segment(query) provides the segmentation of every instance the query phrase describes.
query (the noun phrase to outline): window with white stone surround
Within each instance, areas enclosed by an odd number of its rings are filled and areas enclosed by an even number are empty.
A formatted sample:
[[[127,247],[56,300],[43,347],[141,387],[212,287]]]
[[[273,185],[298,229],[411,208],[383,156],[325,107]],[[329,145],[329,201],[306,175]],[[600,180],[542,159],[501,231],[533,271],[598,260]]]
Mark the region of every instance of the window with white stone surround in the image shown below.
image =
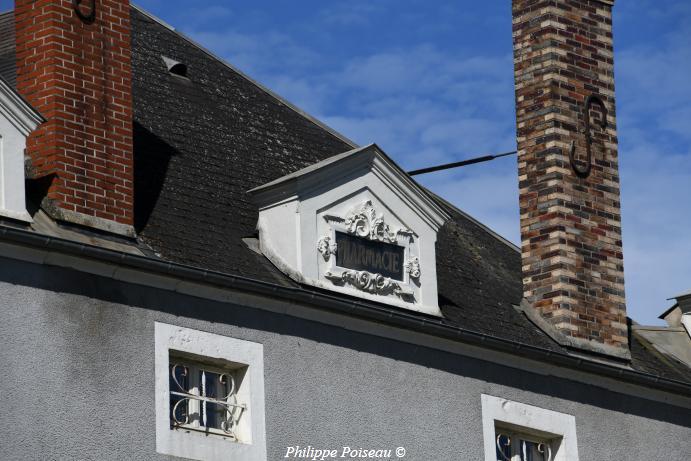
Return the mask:
[[[264,410],[263,349],[261,344],[167,324],[155,322],[156,448],[159,453],[203,461],[238,459],[250,461],[266,461]]]
[[[482,403],[483,437],[484,441],[485,461],[578,461],[578,455],[575,418],[571,415],[562,413],[493,396],[483,394],[481,397]]]

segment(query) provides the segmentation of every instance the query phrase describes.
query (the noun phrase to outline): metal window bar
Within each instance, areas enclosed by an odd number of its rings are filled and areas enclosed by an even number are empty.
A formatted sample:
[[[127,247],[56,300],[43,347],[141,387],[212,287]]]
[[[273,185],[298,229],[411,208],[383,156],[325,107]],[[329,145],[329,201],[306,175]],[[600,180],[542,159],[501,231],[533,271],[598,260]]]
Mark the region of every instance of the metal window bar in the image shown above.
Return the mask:
[[[511,439],[508,435],[502,434],[498,434],[496,438],[497,456],[497,461],[512,461],[511,452]]]
[[[171,401],[171,420],[174,427],[188,427],[190,423],[189,402],[195,402],[199,405],[200,427],[210,430],[209,424],[212,417],[212,406],[217,406],[221,408],[221,416],[220,429],[227,435],[237,439],[235,430],[243,414],[247,409],[247,405],[238,403],[235,379],[231,373],[214,373],[199,367],[200,383],[197,393],[192,389],[186,389],[190,384],[191,370],[197,367],[190,367],[179,364],[173,364],[171,368],[171,377],[177,389],[170,389]],[[210,375],[218,374],[218,385],[225,390],[222,399],[209,395],[214,384]],[[178,377],[182,377],[183,384],[179,381]],[[183,403],[187,408],[181,407]]]

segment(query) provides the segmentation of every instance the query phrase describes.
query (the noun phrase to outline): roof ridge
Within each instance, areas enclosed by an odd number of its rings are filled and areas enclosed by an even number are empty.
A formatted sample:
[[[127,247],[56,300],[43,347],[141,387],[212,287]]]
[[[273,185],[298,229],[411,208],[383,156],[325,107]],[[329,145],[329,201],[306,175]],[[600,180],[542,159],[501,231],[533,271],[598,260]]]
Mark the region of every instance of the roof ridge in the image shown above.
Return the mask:
[[[354,148],[360,147],[359,145],[342,134],[310,114],[295,105],[252,78],[216,54],[178,30],[174,27],[161,19],[145,10],[138,5],[131,3],[131,7],[163,26],[206,54],[221,63],[282,104],[329,133]]]

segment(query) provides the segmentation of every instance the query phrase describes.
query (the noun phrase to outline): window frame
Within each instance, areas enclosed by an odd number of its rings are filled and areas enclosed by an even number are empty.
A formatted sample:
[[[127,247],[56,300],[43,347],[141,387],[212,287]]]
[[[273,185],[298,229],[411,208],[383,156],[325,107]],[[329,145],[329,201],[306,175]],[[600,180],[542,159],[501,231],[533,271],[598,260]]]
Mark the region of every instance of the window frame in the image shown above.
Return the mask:
[[[524,437],[530,441],[548,441],[552,450],[553,461],[578,461],[578,453],[575,418],[574,416],[485,394],[481,396],[485,461],[497,461],[496,454],[496,445],[497,429]]]
[[[249,461],[266,461],[263,350],[262,344],[163,323],[155,322],[155,397],[156,419],[156,451],[163,454],[202,461],[216,461],[231,459],[241,459]],[[247,405],[247,411],[243,413],[245,433],[237,440],[227,434],[220,434],[206,428],[176,427],[171,423],[170,388],[171,359],[192,362],[213,373],[217,369],[228,371],[238,371],[244,368],[242,377],[243,397]]]

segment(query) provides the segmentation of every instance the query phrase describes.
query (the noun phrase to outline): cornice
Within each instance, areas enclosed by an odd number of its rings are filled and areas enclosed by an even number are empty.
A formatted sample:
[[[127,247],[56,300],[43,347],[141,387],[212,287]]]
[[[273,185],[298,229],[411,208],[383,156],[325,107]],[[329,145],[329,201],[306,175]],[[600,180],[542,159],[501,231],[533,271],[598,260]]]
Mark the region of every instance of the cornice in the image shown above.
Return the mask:
[[[46,120],[15,91],[4,79],[0,78],[0,113],[4,116],[20,131],[22,135],[27,136],[41,124]]]

